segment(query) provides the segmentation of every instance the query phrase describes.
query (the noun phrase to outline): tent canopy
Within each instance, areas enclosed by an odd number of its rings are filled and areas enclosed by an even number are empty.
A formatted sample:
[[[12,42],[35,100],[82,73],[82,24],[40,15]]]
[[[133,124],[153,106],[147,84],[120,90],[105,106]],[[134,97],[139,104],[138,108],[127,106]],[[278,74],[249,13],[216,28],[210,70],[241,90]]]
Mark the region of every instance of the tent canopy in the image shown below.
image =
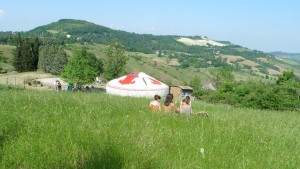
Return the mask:
[[[141,72],[137,74],[129,74],[116,79],[114,79],[110,81],[106,84],[106,92],[110,94],[112,94],[124,96],[147,97],[152,97],[156,94],[160,95],[161,97],[166,96],[169,92],[169,86],[146,74],[142,72]]]

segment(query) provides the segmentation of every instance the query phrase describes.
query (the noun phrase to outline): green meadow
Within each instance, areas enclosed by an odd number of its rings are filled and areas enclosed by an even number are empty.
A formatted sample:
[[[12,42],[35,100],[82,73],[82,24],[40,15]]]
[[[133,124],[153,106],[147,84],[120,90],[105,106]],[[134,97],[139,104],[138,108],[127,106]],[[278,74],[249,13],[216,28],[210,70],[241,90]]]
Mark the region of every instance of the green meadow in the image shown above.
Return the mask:
[[[64,92],[24,90],[5,89],[1,88],[0,97],[0,168],[20,168],[24,169],[41,168],[154,168],[205,168],[235,168],[240,169],[273,168],[300,168],[300,112],[282,112],[235,108],[225,105],[208,104],[200,101],[193,101],[193,116],[186,116],[174,114],[156,113],[149,112],[148,107],[150,99],[113,96],[104,93]],[[208,119],[194,114],[205,111],[209,114]]]

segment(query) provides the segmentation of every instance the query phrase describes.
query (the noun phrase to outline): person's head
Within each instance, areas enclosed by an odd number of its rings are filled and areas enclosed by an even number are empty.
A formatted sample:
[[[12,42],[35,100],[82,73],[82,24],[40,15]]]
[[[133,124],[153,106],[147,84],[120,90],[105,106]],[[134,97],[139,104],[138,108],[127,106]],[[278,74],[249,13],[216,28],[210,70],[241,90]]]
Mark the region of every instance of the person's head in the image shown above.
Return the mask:
[[[166,97],[164,104],[165,106],[169,106],[171,102],[172,104],[173,100],[173,94],[168,94]]]
[[[154,100],[160,100],[162,98],[160,96],[156,94],[154,97]]]
[[[185,99],[184,99],[187,104],[190,104],[190,96],[186,96]]]

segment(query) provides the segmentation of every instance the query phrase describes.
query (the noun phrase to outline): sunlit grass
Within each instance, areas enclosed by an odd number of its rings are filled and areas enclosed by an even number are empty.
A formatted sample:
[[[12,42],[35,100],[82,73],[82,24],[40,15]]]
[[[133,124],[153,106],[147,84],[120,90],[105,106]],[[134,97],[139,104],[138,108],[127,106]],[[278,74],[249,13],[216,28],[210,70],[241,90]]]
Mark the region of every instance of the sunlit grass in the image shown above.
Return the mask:
[[[207,119],[196,115],[190,116],[173,115],[160,113],[152,114],[148,110],[149,99],[112,96],[101,93],[82,93],[17,90],[0,90],[0,168],[298,168],[300,164],[298,157],[300,156],[300,135],[299,112],[278,112],[247,109],[238,109],[223,105],[214,105],[194,101],[193,106],[194,113],[205,111],[210,115]],[[205,153],[200,153],[202,147]]]

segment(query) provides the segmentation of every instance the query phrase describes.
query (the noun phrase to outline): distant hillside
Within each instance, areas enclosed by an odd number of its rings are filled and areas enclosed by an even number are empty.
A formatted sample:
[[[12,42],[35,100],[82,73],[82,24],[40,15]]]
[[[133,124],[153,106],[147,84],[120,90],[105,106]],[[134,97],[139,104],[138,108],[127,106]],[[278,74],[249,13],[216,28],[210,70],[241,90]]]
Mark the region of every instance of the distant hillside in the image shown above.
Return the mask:
[[[164,50],[180,52],[191,53],[201,53],[209,54],[213,56],[215,55],[214,52],[218,51],[224,54],[230,54],[246,56],[255,56],[268,55],[262,52],[250,50],[242,50],[245,48],[235,45],[234,45],[229,42],[225,45],[213,45],[216,44],[224,44],[222,43],[198,36],[192,36],[184,37],[187,39],[198,40],[204,40],[208,42],[206,46],[194,45],[188,45],[179,41],[183,36],[157,36],[149,34],[140,34],[125,32],[126,31],[114,30],[109,28],[85,21],[80,20],[66,19],[62,19],[57,22],[51,23],[50,24],[38,27],[30,31],[26,32],[27,35],[40,37],[41,39],[48,40],[57,41],[57,43],[91,43],[108,44],[114,39],[119,41],[124,44],[128,51],[140,52],[147,53],[154,53],[159,50]]]
[[[278,75],[287,70],[294,70],[296,75],[300,76],[300,65],[293,61],[282,58],[274,58],[272,54],[246,48],[227,41],[216,41],[204,36],[187,36],[171,35],[159,36],[148,34],[139,34],[118,30],[114,30],[104,26],[81,20],[65,19],[60,20],[43,26],[40,26],[27,32],[19,32],[22,37],[38,37],[42,44],[49,43],[55,43],[66,47],[72,45],[82,45],[89,46],[91,49],[99,45],[106,46],[114,40],[121,42],[125,47],[131,57],[138,62],[131,62],[129,71],[144,71],[150,64],[149,72],[153,72],[162,77],[171,76],[165,80],[171,81],[172,78],[181,81],[187,81],[191,78],[182,78],[184,70],[200,74],[200,70],[206,73],[208,69],[223,67],[227,67],[239,75],[254,76],[259,78],[276,79]],[[0,44],[9,45],[15,45],[16,41],[17,33],[9,32],[0,32]],[[97,50],[94,50],[95,55],[99,55]],[[137,63],[142,63],[142,66]]]
[[[224,55],[243,56],[246,60],[257,61],[257,58],[267,57],[269,55],[260,51],[252,50],[227,42],[220,42],[209,39],[207,37],[195,36],[158,36],[147,34],[140,34],[125,32],[126,31],[114,30],[109,28],[85,21],[68,19],[62,19],[57,22],[51,23],[47,25],[38,27],[24,34],[28,36],[37,36],[44,42],[53,41],[59,44],[79,43],[80,44],[92,44],[94,43],[107,45],[113,40],[118,40],[126,47],[127,51],[134,52],[139,52],[147,54],[158,54],[159,57],[167,58],[169,60],[175,59],[180,63],[180,67],[184,68],[191,67],[200,68],[226,66],[227,64],[219,56]]]
[[[86,21],[78,20],[66,19],[62,19],[57,22],[51,23],[47,25],[38,27],[26,33],[31,36],[37,36],[47,41],[48,40],[55,41],[62,44],[67,43],[90,43],[109,44],[113,40],[117,40],[124,44],[128,51],[133,51],[147,53],[152,53],[156,50],[165,49],[172,50],[184,48],[185,45],[176,41],[174,36],[157,36],[146,34],[140,34],[125,32],[126,31],[114,30],[103,26],[97,25]]]
[[[272,53],[272,55],[284,58],[300,63],[300,53],[290,53],[278,51],[274,51],[276,52],[270,52],[271,55]]]
[[[27,32],[21,32],[22,36],[32,36],[39,37],[43,43],[51,42],[60,44],[75,43],[85,44],[89,43],[108,44],[113,40],[117,40],[124,44],[127,50],[129,51],[147,53],[145,54],[155,53],[158,51],[169,51],[193,54],[196,54],[200,56],[209,56],[213,57],[220,54],[235,55],[246,57],[259,57],[266,56],[269,54],[254,50],[250,50],[246,48],[226,42],[220,42],[211,40],[206,37],[196,36],[168,36],[170,35],[162,36],[157,36],[149,34],[140,34],[125,32],[126,31],[115,30],[89,22],[80,20],[66,19],[61,19],[61,20],[42,26],[36,28]],[[0,32],[0,43],[4,42],[8,43],[13,36],[8,32]],[[185,40],[197,41],[201,41],[206,45],[189,44],[189,45],[181,41],[184,37]]]
[[[276,52],[270,52],[270,54],[277,56],[284,56],[295,57],[299,57],[300,55],[300,53],[290,53],[278,51],[274,51]]]

